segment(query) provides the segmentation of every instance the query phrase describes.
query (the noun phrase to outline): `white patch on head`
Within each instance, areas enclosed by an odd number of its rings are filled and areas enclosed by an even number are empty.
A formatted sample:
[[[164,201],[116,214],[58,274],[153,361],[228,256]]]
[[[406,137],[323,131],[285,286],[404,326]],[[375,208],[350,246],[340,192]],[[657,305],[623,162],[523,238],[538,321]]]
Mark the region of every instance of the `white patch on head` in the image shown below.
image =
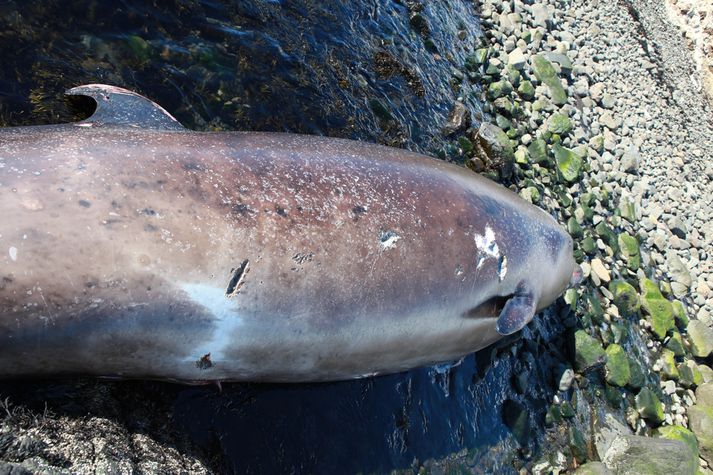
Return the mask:
[[[213,327],[213,335],[209,341],[197,348],[191,349],[192,356],[189,361],[198,361],[203,355],[210,354],[212,360],[218,364],[225,358],[225,354],[234,340],[233,335],[234,331],[243,325],[243,320],[236,310],[235,301],[227,298],[225,294],[225,289],[204,284],[184,283],[179,286],[188,296],[191,301],[207,310],[215,319],[211,322]]]
[[[382,231],[380,235],[380,250],[383,251],[395,248],[397,241],[401,239],[401,238],[396,232],[392,231]]]
[[[478,258],[477,267],[478,270],[488,258],[500,259],[500,251],[497,243],[495,240],[493,229],[486,225],[485,231],[484,235],[476,234],[474,236],[475,243],[477,248],[481,253]]]
[[[12,261],[17,261],[17,257],[18,249],[14,246],[9,248],[9,257],[10,257]]]

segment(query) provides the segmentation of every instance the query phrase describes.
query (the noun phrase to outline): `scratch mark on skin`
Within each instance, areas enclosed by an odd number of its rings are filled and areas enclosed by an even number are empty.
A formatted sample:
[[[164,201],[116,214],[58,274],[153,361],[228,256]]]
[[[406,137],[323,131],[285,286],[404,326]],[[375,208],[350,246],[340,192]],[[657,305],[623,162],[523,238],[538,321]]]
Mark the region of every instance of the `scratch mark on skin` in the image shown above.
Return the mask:
[[[195,362],[197,368],[201,370],[205,370],[209,369],[214,366],[214,364],[211,359],[211,353],[206,353],[208,354],[205,354],[199,359]]]
[[[249,270],[249,260],[245,259],[238,267],[231,270],[232,276],[229,282],[225,293],[226,297],[232,297],[236,296],[239,292],[240,288],[243,284],[245,280],[245,276]]]
[[[9,248],[9,256],[13,262],[17,261],[17,257],[18,249],[15,247],[13,246]]]

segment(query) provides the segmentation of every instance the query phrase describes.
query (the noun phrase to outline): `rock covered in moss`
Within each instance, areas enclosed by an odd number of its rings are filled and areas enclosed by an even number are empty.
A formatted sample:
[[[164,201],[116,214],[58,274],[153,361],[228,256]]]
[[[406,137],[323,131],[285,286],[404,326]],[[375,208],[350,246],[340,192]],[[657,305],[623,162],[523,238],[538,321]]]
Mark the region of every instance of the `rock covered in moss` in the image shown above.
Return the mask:
[[[664,339],[669,330],[674,328],[674,323],[673,308],[671,302],[664,297],[656,283],[647,278],[640,280],[641,298],[641,305],[647,315],[653,334],[660,340]]]
[[[567,95],[553,66],[543,55],[539,54],[532,57],[532,63],[533,71],[538,80],[547,86],[549,90],[552,102],[556,105],[560,106],[567,103]]]
[[[618,237],[617,242],[618,240],[619,254],[623,261],[626,262],[628,268],[635,271],[641,267],[641,257],[639,244],[636,238],[626,233],[621,233]]]
[[[671,350],[667,349],[663,349],[661,353],[660,359],[662,372],[666,379],[678,380],[679,376],[678,370],[676,365],[675,356]]]
[[[699,455],[698,443],[694,434],[690,430],[678,425],[671,425],[669,426],[664,426],[657,429],[656,428],[655,435],[670,440],[678,440],[686,444],[695,455],[696,459]]]
[[[687,388],[695,387],[701,385],[704,381],[703,376],[696,362],[692,360],[686,360],[678,366],[679,378],[679,384],[684,387]]]
[[[696,389],[696,403],[692,407],[688,408],[689,428],[695,434],[699,444],[699,448],[701,455],[709,464],[713,462],[713,383],[705,383]]]
[[[606,349],[605,377],[607,382],[618,387],[624,387],[629,383],[630,377],[630,371],[628,359],[626,354],[621,346],[617,344],[611,344]]]
[[[640,390],[635,399],[636,408],[641,417],[647,420],[653,425],[660,425],[664,420],[663,407],[659,399],[654,392],[645,387]]]
[[[706,358],[713,350],[713,330],[705,323],[699,320],[691,320],[687,326],[688,336],[691,352],[695,357]]]
[[[698,458],[685,442],[678,440],[673,440],[662,438],[656,438],[633,435],[619,435],[612,443],[602,460],[609,469],[619,474],[670,474],[695,475],[698,468]]]
[[[599,341],[592,337],[583,330],[577,330],[575,333],[575,366],[578,372],[583,372],[593,367],[600,365],[606,361],[606,354]]]
[[[568,183],[573,183],[579,180],[581,173],[583,162],[583,157],[573,150],[564,147],[558,144],[555,144],[552,149],[555,157],[559,174],[564,181]]]
[[[618,309],[621,315],[628,316],[635,315],[638,313],[640,306],[639,296],[635,288],[627,282],[622,280],[614,280],[609,283],[608,289],[613,294],[613,302]]]
[[[565,115],[556,111],[548,120],[547,125],[547,131],[551,133],[561,135],[565,135],[571,132],[573,128],[573,125],[570,119]]]

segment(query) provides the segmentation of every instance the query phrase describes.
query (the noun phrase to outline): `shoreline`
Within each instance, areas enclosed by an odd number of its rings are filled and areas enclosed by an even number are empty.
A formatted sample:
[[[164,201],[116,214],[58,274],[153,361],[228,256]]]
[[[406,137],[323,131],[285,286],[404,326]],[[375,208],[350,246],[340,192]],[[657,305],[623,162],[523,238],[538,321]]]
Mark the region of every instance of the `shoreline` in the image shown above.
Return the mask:
[[[585,473],[615,472],[626,465],[643,470],[706,471],[713,458],[709,431],[713,370],[707,365],[713,344],[712,316],[713,300],[713,243],[711,193],[713,142],[711,106],[693,77],[696,68],[676,26],[669,23],[664,3],[649,0],[569,2],[562,9],[553,1],[531,5],[481,0],[479,6],[491,58],[481,70],[493,120],[513,140],[514,158],[521,171],[520,192],[558,216],[571,233],[587,281],[575,292],[570,290],[565,298],[576,316],[574,371],[564,371],[549,414],[551,425],[542,454],[553,450],[557,455],[527,463],[524,468],[537,474],[578,469]],[[515,81],[536,84],[534,94],[524,93]],[[542,200],[539,193],[553,190],[558,202]],[[506,97],[515,107],[503,107]],[[524,131],[517,127],[518,122],[529,125]],[[659,455],[665,449],[668,460]]]

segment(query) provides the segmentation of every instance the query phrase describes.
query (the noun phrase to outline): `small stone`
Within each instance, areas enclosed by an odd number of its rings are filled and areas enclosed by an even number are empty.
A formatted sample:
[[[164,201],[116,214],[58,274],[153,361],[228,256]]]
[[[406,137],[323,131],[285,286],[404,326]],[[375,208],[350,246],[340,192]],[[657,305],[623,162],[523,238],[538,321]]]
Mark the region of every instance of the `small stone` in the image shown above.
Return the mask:
[[[522,81],[518,87],[517,91],[520,97],[525,100],[532,100],[535,96],[535,89],[530,81]]]
[[[678,366],[679,378],[679,384],[686,388],[696,387],[704,383],[703,376],[696,362],[692,360],[687,360]]]
[[[615,105],[615,99],[613,95],[605,92],[602,96],[601,100],[601,104],[603,108],[608,109],[612,109]]]
[[[602,282],[609,282],[611,279],[609,272],[604,266],[603,262],[599,259],[593,259],[591,262],[591,266],[592,270]]]
[[[489,52],[488,48],[481,48],[476,50],[473,54],[467,57],[465,63],[465,68],[471,71],[475,71],[487,61]]]
[[[511,84],[505,79],[500,79],[502,80],[494,82],[489,85],[487,93],[488,97],[492,100],[505,96],[509,95],[513,89]]]
[[[681,335],[677,330],[673,330],[671,336],[666,344],[666,348],[673,352],[674,356],[683,356],[685,353],[685,349]]]
[[[467,128],[470,124],[470,114],[468,110],[462,102],[457,101],[454,106],[451,112],[447,123],[444,127],[444,132],[446,135],[450,135]]]
[[[688,232],[687,227],[680,217],[674,216],[668,223],[668,227],[671,232],[676,236],[681,239],[685,239]]]
[[[482,153],[479,158],[485,163],[486,169],[496,171],[503,177],[509,177],[512,172],[514,161],[514,152],[512,143],[503,130],[495,125],[484,122],[481,125],[477,133],[477,146]]]
[[[627,264],[628,268],[634,271],[638,270],[641,266],[641,257],[639,244],[635,237],[633,237],[627,233],[624,232],[618,235],[617,242],[620,256]]]
[[[541,139],[536,139],[527,148],[531,161],[536,164],[549,163],[549,158],[547,152],[547,145],[545,141]]]
[[[622,156],[620,160],[620,164],[621,170],[627,173],[635,173],[638,171],[639,165],[641,158],[639,153],[637,149],[632,146],[627,149]]]
[[[682,330],[686,329],[688,325],[689,321],[684,307],[682,302],[678,300],[672,301],[672,306],[675,320],[678,327]]]
[[[514,68],[518,70],[522,70],[526,64],[527,60],[521,48],[517,47],[511,51],[508,56],[508,64]]]
[[[563,392],[568,391],[571,387],[574,380],[575,375],[573,369],[567,368],[563,373],[560,379],[559,386],[559,390]]]

